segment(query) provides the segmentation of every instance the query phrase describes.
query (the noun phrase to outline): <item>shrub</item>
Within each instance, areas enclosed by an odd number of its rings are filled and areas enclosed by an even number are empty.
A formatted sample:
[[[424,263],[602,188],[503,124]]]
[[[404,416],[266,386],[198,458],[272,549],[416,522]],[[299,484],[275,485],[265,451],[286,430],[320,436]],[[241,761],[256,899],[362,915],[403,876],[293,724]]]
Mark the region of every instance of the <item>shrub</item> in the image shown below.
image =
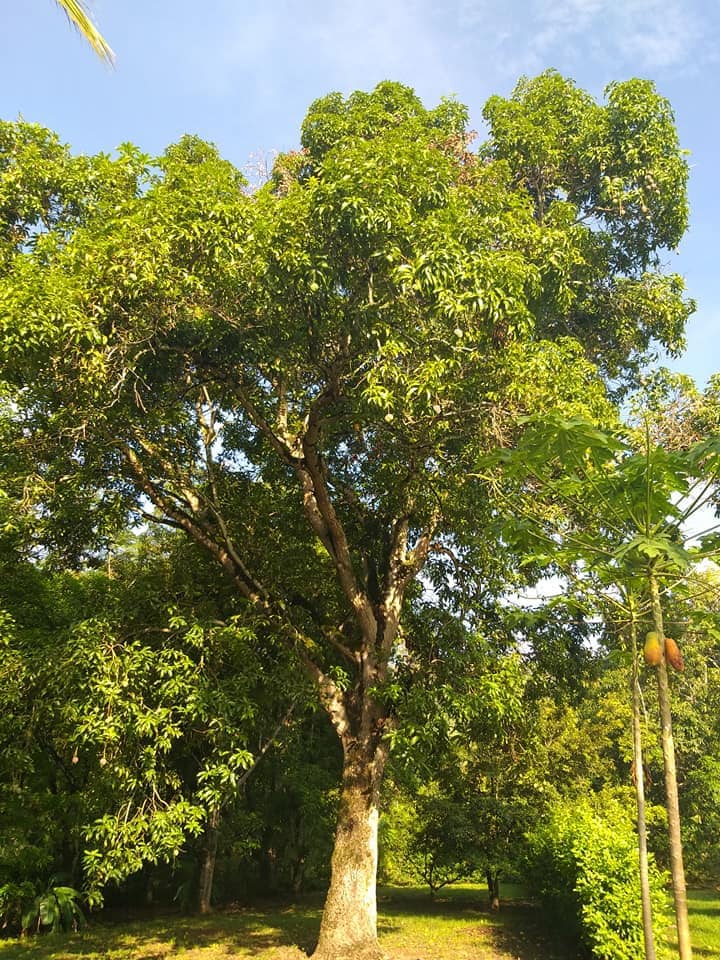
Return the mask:
[[[549,911],[562,927],[599,960],[638,960],[644,956],[637,843],[631,812],[617,798],[601,795],[595,798],[556,804],[529,838],[531,854],[531,879]],[[657,936],[667,928],[669,917],[663,875],[651,860],[650,871],[654,926]]]
[[[35,896],[35,887],[30,881],[0,883],[0,928],[13,930],[20,929],[24,906]]]

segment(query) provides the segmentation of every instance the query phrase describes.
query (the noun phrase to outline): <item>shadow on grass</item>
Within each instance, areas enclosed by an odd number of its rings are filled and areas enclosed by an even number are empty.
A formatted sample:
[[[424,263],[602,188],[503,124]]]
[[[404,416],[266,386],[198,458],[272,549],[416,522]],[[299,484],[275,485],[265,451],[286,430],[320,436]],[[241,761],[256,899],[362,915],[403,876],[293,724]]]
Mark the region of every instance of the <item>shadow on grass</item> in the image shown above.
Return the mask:
[[[412,918],[429,917],[452,917],[461,915],[484,914],[488,913],[482,898],[437,897],[433,899],[426,894],[419,896],[413,896],[414,891],[402,891],[388,895],[381,893],[378,898],[378,911],[381,918],[396,917]]]
[[[180,948],[187,950],[212,947],[220,942],[230,948],[229,952],[243,949],[248,955],[258,955],[273,948],[283,947],[287,948],[296,947],[307,954],[311,952],[317,941],[321,912],[319,906],[302,903],[292,905],[266,904],[249,907],[231,907],[206,918],[192,917],[181,917],[154,929],[155,936],[173,943],[176,950]]]
[[[493,928],[493,942],[498,950],[520,960],[578,960],[577,946],[552,935],[540,906],[526,902],[510,902],[501,908],[502,923]]]

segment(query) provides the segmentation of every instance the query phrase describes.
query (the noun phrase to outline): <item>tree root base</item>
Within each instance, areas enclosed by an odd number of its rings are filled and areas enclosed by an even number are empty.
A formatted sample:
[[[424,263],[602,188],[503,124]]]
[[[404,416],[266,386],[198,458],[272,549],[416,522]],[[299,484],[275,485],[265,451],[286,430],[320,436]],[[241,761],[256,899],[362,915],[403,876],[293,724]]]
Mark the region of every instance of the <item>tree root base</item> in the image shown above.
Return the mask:
[[[389,956],[380,949],[379,946],[369,946],[364,948],[347,948],[344,950],[336,949],[315,951],[308,960],[390,960]]]

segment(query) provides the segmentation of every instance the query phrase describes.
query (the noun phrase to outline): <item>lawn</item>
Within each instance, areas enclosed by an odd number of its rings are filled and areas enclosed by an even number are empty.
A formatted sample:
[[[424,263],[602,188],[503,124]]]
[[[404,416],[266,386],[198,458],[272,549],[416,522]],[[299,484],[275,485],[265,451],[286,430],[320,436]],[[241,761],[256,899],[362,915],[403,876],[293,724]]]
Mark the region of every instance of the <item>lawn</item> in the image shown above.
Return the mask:
[[[689,890],[688,895],[692,944],[694,958],[701,960],[705,958],[720,958],[720,888],[713,889]],[[676,947],[678,942],[674,939],[670,942]]]
[[[0,960],[161,960],[227,960],[231,957],[251,957],[257,960],[306,960],[317,936],[321,909],[320,898],[309,898],[295,905],[280,905],[276,903],[230,908],[205,919],[174,914],[120,921],[100,914],[82,933],[68,937],[45,936],[32,938],[0,940]],[[575,960],[575,956],[548,943],[541,930],[539,909],[520,898],[520,891],[507,890],[509,898],[498,915],[487,911],[483,887],[460,886],[444,891],[432,902],[424,890],[384,888],[379,891],[379,930],[382,946],[392,960]],[[690,895],[691,918],[695,955],[699,958],[720,957],[720,896],[717,891],[693,891]]]
[[[542,933],[539,909],[523,899],[521,890],[508,887],[503,891],[504,903],[499,914],[488,911],[486,888],[475,886],[444,888],[433,902],[424,889],[389,889],[379,891],[379,934],[382,947],[393,960],[575,960],[551,945]]]

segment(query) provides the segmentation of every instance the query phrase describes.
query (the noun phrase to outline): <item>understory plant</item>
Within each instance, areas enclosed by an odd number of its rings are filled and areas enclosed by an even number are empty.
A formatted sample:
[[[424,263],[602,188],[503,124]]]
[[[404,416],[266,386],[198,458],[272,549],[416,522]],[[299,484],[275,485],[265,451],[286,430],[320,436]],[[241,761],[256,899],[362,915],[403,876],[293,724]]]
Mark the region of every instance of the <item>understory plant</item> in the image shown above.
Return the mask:
[[[79,902],[82,895],[75,888],[58,883],[59,877],[52,877],[45,889],[32,899],[22,915],[22,933],[40,932],[42,928],[49,928],[52,933],[76,931],[84,924],[85,918]]]

